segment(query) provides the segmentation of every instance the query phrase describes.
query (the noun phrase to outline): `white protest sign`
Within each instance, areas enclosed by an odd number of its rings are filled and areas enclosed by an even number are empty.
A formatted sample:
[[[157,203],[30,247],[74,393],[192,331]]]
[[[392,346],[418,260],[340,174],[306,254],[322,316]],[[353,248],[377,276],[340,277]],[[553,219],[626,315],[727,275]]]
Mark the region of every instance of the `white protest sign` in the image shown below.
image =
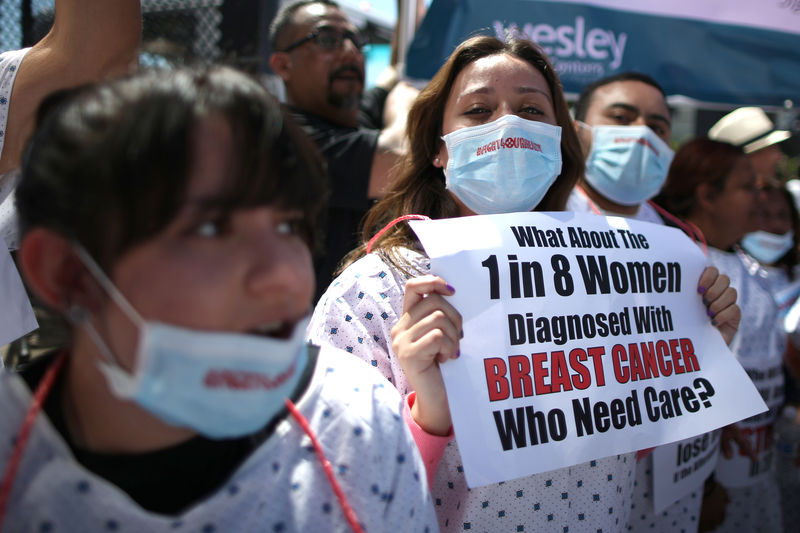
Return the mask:
[[[653,470],[652,474],[653,484],[653,504],[655,514],[660,513],[673,503],[692,491],[698,490],[702,492],[704,482],[716,467],[719,454],[719,443],[721,430],[715,431],[673,443],[656,447],[653,453]]]
[[[464,336],[460,344],[461,357],[441,366],[468,486],[473,487],[551,470],[605,456],[634,451],[698,435],[766,410],[763,400],[710,321],[695,288],[706,262],[700,250],[677,229],[624,219],[563,211],[559,213],[521,213],[409,222],[431,260],[432,272],[445,278],[457,290],[449,300],[462,315]]]
[[[18,272],[4,241],[0,238],[0,347],[30,332],[38,327],[31,305]]]
[[[782,356],[762,361],[742,361],[748,375],[768,406],[769,410],[736,423],[757,454],[757,461],[753,461],[734,445],[737,451],[731,459],[721,458],[717,466],[716,479],[726,487],[745,487],[759,482],[775,468],[773,424],[784,401],[784,377],[782,365]]]

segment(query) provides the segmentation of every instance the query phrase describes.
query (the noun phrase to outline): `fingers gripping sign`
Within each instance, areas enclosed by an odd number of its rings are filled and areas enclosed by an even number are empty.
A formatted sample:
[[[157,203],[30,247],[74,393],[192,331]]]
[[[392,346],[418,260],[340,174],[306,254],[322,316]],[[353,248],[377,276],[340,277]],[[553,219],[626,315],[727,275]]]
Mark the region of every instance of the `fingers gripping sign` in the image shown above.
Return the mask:
[[[445,298],[456,291],[441,278],[429,275],[409,280],[406,285],[402,315],[391,331],[393,351],[398,359],[412,388],[416,391],[416,400],[412,409],[412,416],[421,427],[430,433],[443,435],[448,433],[452,424],[444,385],[439,364],[459,356],[459,341],[462,335],[462,317]]]
[[[730,280],[727,275],[719,273],[715,267],[709,266],[703,272],[698,283],[698,292],[703,296],[703,302],[707,309],[707,313],[727,344],[730,344],[737,331],[741,317],[741,310],[737,304],[737,291],[730,286]]]

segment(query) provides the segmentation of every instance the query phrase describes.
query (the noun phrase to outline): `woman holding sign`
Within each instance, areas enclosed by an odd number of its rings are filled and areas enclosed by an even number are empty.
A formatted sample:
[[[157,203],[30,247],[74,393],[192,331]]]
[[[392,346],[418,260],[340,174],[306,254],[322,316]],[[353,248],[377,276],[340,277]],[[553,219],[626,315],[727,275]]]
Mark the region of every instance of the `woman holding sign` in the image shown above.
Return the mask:
[[[756,385],[770,409],[766,412],[742,421],[738,425],[748,437],[758,459],[753,461],[739,449],[732,452],[723,448],[724,456],[717,468],[716,478],[727,490],[730,501],[725,512],[725,521],[716,531],[781,531],[780,497],[775,475],[772,425],[784,398],[782,365],[786,344],[786,337],[779,322],[778,311],[767,282],[759,273],[761,266],[736,245],[744,235],[757,229],[759,221],[758,190],[756,186],[756,174],[742,149],[729,144],[702,138],[688,142],[677,152],[670,168],[666,184],[657,200],[664,208],[699,229],[699,236],[707,242],[711,262],[726,273],[744,305],[740,329],[730,344],[731,349]]]
[[[612,456],[567,468],[468,490],[458,447],[451,439],[451,419],[439,364],[458,357],[462,317],[444,298],[457,290],[440,278],[428,275],[430,267],[414,234],[406,224],[394,224],[384,232],[379,231],[398,218],[411,213],[436,218],[525,211],[560,211],[583,169],[583,159],[557,75],[543,52],[531,42],[479,36],[463,42],[419,95],[408,116],[409,154],[395,177],[390,193],[369,212],[363,235],[378,235],[371,244],[366,243],[349,257],[351,262],[318,303],[308,331],[313,342],[337,345],[371,363],[404,394],[408,394],[407,417],[427,464],[440,525],[443,530],[514,531],[619,530],[628,522],[635,461],[633,454]],[[486,176],[474,159],[489,155],[504,172]],[[712,285],[713,275],[705,283],[713,294],[730,296],[724,284]],[[464,150],[466,139],[486,139],[479,150]],[[498,139],[520,139],[519,143],[498,147]],[[722,312],[735,321],[738,311],[734,308]]]

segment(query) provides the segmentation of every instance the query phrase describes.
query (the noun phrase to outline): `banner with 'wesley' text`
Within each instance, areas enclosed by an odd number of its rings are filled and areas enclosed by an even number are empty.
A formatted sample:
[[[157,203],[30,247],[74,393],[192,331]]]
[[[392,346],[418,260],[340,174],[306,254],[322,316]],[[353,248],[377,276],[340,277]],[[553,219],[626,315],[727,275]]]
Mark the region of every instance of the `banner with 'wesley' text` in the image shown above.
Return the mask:
[[[649,74],[661,84],[668,95],[683,95],[701,101],[740,105],[784,105],[785,99],[796,101],[800,89],[800,0],[739,1],[721,0],[673,0],[669,2],[653,0],[434,0],[408,49],[406,73],[413,78],[430,79],[460,42],[475,34],[488,34],[504,39],[508,34],[537,42],[552,60],[566,92],[579,93],[587,84],[604,77],[631,70]]]

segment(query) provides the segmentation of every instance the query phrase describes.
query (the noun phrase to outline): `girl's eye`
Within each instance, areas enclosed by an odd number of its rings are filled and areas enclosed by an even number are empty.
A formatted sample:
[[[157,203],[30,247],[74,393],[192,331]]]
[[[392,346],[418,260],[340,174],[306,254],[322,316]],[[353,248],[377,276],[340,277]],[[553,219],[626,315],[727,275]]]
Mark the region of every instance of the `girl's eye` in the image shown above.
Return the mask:
[[[227,228],[227,224],[225,220],[206,220],[197,225],[192,232],[195,235],[200,237],[209,238],[219,237],[223,235]]]
[[[538,115],[542,115],[543,113],[539,108],[531,106],[525,106],[527,107],[523,107],[520,111],[522,113]]]
[[[195,234],[202,237],[215,237],[220,233],[218,223],[210,221],[206,221],[199,225],[195,230]]]
[[[302,218],[299,217],[297,218],[286,219],[279,222],[276,226],[276,232],[283,235],[296,235],[300,234],[302,227]]]
[[[487,108],[483,107],[476,106],[466,110],[465,113],[467,115],[475,115],[479,114],[488,113],[489,111]]]

